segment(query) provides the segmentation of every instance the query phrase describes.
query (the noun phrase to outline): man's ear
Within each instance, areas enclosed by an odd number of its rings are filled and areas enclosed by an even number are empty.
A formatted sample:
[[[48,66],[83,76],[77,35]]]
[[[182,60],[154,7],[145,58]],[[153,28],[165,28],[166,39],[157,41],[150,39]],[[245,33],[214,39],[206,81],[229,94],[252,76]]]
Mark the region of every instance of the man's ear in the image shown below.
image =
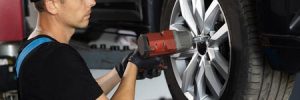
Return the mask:
[[[56,2],[59,0],[45,0],[45,8],[49,13],[53,14],[57,14],[59,10],[59,6],[61,5],[57,4],[60,2]]]

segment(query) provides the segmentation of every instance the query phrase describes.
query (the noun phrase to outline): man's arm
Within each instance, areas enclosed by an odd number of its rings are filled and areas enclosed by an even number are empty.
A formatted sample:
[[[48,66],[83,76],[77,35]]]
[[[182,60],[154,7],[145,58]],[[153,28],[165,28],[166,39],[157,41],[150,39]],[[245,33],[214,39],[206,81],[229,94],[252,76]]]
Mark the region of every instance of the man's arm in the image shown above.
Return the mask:
[[[97,80],[100,84],[101,87],[104,87],[104,89],[102,90],[106,91],[98,98],[103,98],[103,100],[105,100],[107,99],[105,95],[106,92],[109,91],[120,81],[120,79],[119,77],[122,77],[121,82],[117,90],[114,95],[113,94],[112,100],[133,100],[135,96],[135,88],[138,69],[143,69],[150,70],[150,71],[156,68],[158,69],[158,67],[160,63],[160,59],[156,58],[152,58],[146,59],[140,56],[138,52],[136,51],[127,56],[126,58],[125,56],[125,60],[123,59],[121,64],[120,65],[115,67],[115,69],[114,69],[103,77]],[[146,71],[148,76],[149,76],[149,73]],[[152,79],[152,77],[154,75],[150,75]],[[146,74],[146,73],[142,73],[142,74]]]
[[[100,94],[102,95],[98,98],[95,100],[109,100],[105,94]]]
[[[135,90],[136,80],[137,70],[138,70],[136,65],[130,62],[128,62],[127,67],[125,71],[122,79],[120,84],[118,88],[111,99],[112,100],[134,100],[135,94]],[[108,100],[108,99],[105,94],[103,94],[98,98],[96,99],[98,100]]]
[[[130,53],[125,57],[123,58],[120,64],[115,65],[114,69],[107,73],[101,77],[97,79],[96,80],[99,85],[102,89],[104,94],[108,94],[121,80],[121,78],[122,78],[126,68],[128,62],[128,58],[133,54],[131,53]]]
[[[124,73],[123,77],[119,86],[117,90],[114,95],[113,94],[112,100],[134,100],[135,94],[135,90],[136,80],[137,70],[138,70],[136,65],[130,62],[128,62],[127,67]]]
[[[106,94],[106,95],[118,84],[121,80],[121,79],[118,74],[118,73],[115,68],[114,69],[102,76],[96,79],[97,82],[102,89],[104,94]]]

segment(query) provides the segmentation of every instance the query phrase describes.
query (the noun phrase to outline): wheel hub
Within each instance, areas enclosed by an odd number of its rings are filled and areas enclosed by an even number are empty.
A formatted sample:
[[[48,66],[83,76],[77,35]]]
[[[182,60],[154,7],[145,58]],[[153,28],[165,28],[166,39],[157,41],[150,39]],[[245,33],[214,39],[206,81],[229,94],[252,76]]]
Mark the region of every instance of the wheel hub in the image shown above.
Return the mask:
[[[197,49],[199,53],[199,54],[203,55],[207,52],[207,48],[206,43],[200,42],[201,43],[197,43]]]
[[[195,42],[197,47],[196,47],[198,51],[199,54],[204,55],[206,53],[207,53],[208,44],[210,43],[208,43],[209,37],[210,36],[199,36],[195,38],[194,37],[194,42]]]

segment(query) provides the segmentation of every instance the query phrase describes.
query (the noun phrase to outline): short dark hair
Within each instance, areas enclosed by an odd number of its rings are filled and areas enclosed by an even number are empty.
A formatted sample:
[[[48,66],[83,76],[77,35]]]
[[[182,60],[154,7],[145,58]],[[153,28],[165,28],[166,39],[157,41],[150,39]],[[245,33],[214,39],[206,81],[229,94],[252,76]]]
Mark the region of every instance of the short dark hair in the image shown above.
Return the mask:
[[[34,4],[36,8],[39,12],[41,12],[45,10],[45,2],[44,4],[45,0],[38,0],[34,2]],[[64,3],[64,0],[60,0],[61,3]]]
[[[35,2],[34,3],[34,4],[36,8],[39,12],[41,12],[45,10],[45,5],[44,0],[40,0]]]

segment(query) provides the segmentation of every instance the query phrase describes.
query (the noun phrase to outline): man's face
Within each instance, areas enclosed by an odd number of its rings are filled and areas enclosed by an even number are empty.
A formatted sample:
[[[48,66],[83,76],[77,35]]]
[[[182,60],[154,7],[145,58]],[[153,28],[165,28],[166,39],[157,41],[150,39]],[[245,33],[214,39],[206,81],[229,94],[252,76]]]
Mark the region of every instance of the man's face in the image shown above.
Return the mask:
[[[91,7],[95,5],[95,0],[62,0],[61,5],[62,5],[58,15],[65,24],[71,27],[76,28],[86,28],[88,25],[91,11]]]

